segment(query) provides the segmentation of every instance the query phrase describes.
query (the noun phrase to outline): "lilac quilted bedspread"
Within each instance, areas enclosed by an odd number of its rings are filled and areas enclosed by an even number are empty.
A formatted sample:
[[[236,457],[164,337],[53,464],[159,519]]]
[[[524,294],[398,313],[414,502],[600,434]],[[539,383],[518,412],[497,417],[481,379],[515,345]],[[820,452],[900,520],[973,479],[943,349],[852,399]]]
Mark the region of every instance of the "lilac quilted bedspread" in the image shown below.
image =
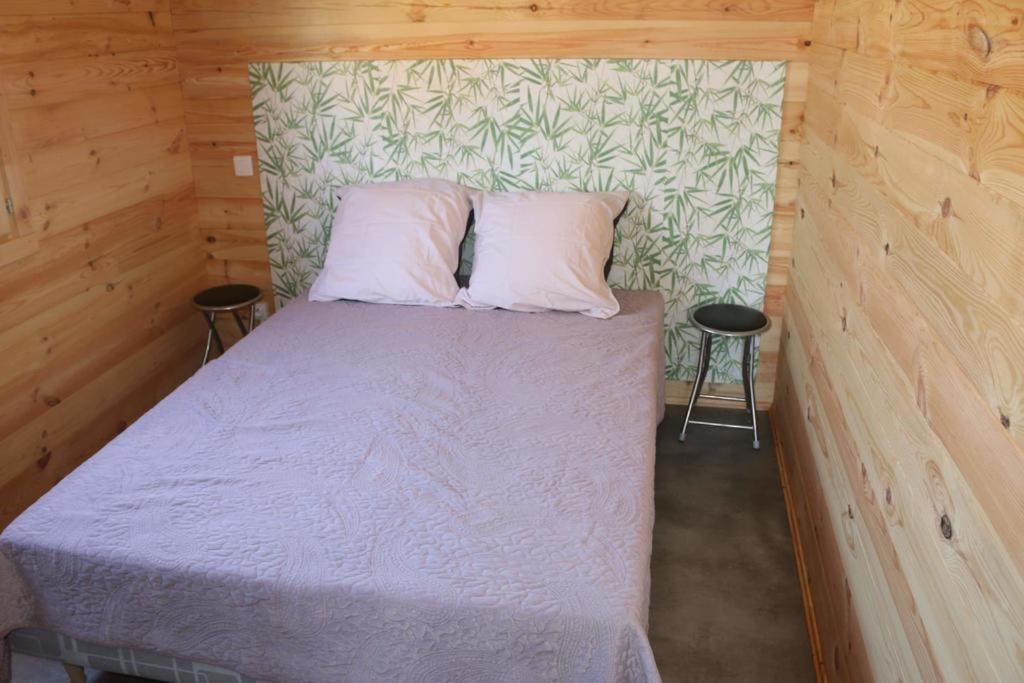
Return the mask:
[[[562,313],[535,314],[344,303],[293,302],[221,358],[213,361],[43,497],[0,535],[0,636],[22,625],[40,627],[108,645],[133,647],[217,664],[259,679],[284,682],[393,681],[657,681],[658,675],[646,634],[653,518],[654,449],[662,360],[662,298],[654,292],[618,292],[623,312],[609,321]]]

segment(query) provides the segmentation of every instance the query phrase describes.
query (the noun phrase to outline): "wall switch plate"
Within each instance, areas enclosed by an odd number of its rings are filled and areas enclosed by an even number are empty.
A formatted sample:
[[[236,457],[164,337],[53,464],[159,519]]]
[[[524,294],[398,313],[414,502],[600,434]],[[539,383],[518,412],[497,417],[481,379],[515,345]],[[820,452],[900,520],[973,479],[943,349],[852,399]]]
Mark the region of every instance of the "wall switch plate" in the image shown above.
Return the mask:
[[[254,170],[252,157],[247,155],[233,156],[234,172],[235,176],[244,177],[253,176]]]
[[[269,310],[267,302],[260,302],[255,304],[254,309],[254,318],[255,322],[261,323],[266,320],[269,315]]]

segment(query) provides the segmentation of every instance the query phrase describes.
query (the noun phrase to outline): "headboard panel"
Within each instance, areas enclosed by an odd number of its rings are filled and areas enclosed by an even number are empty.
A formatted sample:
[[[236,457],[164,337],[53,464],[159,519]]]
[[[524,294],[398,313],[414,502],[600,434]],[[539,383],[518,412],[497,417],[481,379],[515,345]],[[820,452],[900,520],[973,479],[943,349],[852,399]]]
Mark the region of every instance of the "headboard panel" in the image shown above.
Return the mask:
[[[310,285],[323,262],[334,208],[333,188],[346,184],[411,177],[443,177],[486,189],[602,190],[629,189],[630,206],[618,225],[611,283],[625,288],[659,288],[666,297],[666,354],[668,379],[690,378],[696,358],[696,336],[685,321],[688,306],[714,298],[759,306],[763,302],[773,205],[785,62],[671,60],[561,59],[557,60],[454,60],[261,63],[249,65],[274,292],[280,305]],[[722,347],[714,353],[711,380],[739,381],[739,350]]]

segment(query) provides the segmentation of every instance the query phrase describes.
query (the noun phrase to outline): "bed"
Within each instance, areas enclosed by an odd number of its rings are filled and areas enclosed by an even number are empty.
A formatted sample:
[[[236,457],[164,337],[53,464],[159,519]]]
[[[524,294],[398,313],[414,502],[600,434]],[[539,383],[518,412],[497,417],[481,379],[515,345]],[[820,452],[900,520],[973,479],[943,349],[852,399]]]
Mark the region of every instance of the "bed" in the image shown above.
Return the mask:
[[[25,642],[48,633],[96,647],[209,664],[260,681],[657,681],[658,675],[646,634],[652,526],[655,429],[663,403],[662,298],[657,292],[616,291],[623,311],[608,321],[559,312],[537,313],[295,301],[196,374],[43,497],[0,534],[0,635]]]

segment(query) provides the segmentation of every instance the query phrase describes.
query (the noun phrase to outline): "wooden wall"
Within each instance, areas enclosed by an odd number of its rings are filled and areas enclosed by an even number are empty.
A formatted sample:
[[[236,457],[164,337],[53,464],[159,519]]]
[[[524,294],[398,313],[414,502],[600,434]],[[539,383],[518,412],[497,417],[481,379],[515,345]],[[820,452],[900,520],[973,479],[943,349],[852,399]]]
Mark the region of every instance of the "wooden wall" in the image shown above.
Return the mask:
[[[206,281],[179,78],[168,0],[5,0],[0,6],[0,105],[0,126],[9,175],[16,189],[17,232],[0,238],[0,527],[195,370],[204,329],[202,320],[190,307],[190,296]]]
[[[833,680],[1024,680],[1024,114],[1024,6],[1003,0],[819,0],[816,8],[795,231],[775,411],[782,430],[785,463],[821,645],[821,666]]]
[[[448,0],[438,3],[330,0],[171,0],[185,95],[186,119],[209,271],[218,281],[247,281],[269,289],[270,283],[258,177],[234,177],[231,156],[238,154],[256,155],[247,71],[248,62],[386,58],[626,57],[791,60],[785,99],[778,197],[771,255],[767,310],[780,324],[797,176],[796,166],[805,93],[812,0],[624,0],[613,2],[586,0],[493,0],[483,3],[467,0]],[[778,326],[764,340],[758,384],[761,398],[772,397],[778,346]],[[673,387],[670,398],[684,395],[685,387]]]

